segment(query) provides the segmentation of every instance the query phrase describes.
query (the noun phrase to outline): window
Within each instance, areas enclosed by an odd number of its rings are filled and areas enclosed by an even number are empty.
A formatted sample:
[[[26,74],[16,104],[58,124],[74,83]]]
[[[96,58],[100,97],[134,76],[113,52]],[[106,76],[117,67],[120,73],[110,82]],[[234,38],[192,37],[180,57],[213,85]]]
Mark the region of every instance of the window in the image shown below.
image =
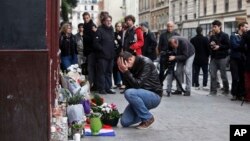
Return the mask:
[[[97,3],[97,0],[92,0],[92,3],[95,4]]]
[[[224,25],[224,32],[228,34],[230,36],[234,31],[235,33],[236,27],[236,22],[225,22]]]
[[[175,4],[173,4],[172,7],[172,14],[173,18],[172,19],[174,23],[175,20]]]
[[[204,15],[206,15],[207,11],[207,0],[204,0],[203,6],[204,8]]]
[[[85,4],[85,10],[87,10],[87,6]]]
[[[77,19],[80,20],[81,18],[81,13],[79,11],[77,14]]]
[[[215,14],[217,10],[217,2],[216,4],[217,0],[213,0],[213,13]]]
[[[182,15],[182,3],[180,3],[179,6],[179,15]]]
[[[203,30],[204,36],[206,36],[209,32],[210,30],[211,32],[212,28],[211,24],[203,24],[199,25],[201,26]]]
[[[180,16],[180,23],[182,20],[182,16]]]
[[[92,10],[94,10],[94,6],[92,4],[91,9]]]
[[[238,10],[241,10],[242,8],[242,0],[238,0]]]
[[[183,36],[189,39],[189,40],[196,35],[196,28],[186,28],[184,29],[183,30]]]
[[[185,20],[189,19],[188,18],[187,13],[185,16]]]
[[[197,16],[195,12],[194,15],[194,19],[198,18],[195,16]]]
[[[225,12],[228,12],[229,8],[229,0],[225,0]]]
[[[185,1],[185,13],[187,13],[188,3],[189,2]]]

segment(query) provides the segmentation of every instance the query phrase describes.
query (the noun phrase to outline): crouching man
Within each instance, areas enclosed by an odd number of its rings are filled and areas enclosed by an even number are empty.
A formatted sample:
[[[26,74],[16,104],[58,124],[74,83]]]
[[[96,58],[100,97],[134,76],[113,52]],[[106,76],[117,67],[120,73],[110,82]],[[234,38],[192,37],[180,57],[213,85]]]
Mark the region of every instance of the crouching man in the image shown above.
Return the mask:
[[[129,103],[122,115],[121,120],[121,126],[126,127],[141,122],[136,128],[141,129],[147,129],[154,121],[154,116],[148,111],[151,109],[156,108],[159,104],[161,100],[162,94],[162,87],[160,83],[157,70],[153,63],[149,58],[141,56],[135,56],[128,52],[124,51],[120,55],[117,61],[118,66],[119,70],[123,73],[123,77],[125,85],[126,85],[126,89],[124,93],[126,99]]]

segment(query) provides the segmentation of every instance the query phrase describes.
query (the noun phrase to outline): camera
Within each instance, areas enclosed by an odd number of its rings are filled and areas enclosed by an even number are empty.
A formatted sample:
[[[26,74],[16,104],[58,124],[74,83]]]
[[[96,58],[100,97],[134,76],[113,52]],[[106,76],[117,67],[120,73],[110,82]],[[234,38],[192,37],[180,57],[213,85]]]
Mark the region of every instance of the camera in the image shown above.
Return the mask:
[[[175,63],[175,61],[170,61],[169,58],[171,56],[176,56],[176,53],[175,52],[171,50],[166,50],[168,51],[161,51],[161,56],[162,60],[165,64],[167,67],[171,69],[171,68],[174,69]]]

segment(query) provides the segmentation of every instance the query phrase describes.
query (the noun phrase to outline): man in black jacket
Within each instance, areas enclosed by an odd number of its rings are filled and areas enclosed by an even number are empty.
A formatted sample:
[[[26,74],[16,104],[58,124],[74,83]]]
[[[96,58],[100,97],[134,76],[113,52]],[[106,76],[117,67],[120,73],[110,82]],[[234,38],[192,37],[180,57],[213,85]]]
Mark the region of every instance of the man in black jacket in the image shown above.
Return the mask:
[[[170,20],[167,24],[167,31],[162,33],[160,36],[158,47],[158,51],[160,52],[160,70],[159,77],[161,82],[163,82],[164,77],[164,73],[167,68],[166,61],[167,63],[166,53],[169,49],[168,44],[168,40],[173,36],[178,36],[179,34],[174,31],[174,23],[171,21]],[[173,82],[169,82],[167,83],[171,83]]]
[[[123,73],[124,80],[125,86],[126,84],[126,89],[124,93],[125,97],[129,104],[126,108],[121,118],[121,122],[122,126],[127,127],[131,125],[136,123],[141,122],[137,127],[139,129],[147,129],[154,121],[154,116],[149,112],[149,108],[150,109],[156,108],[159,104],[161,100],[162,94],[162,87],[160,83],[157,70],[155,66],[149,58],[142,56],[136,56],[126,51],[121,53],[119,58],[117,62],[119,70]]]
[[[155,60],[157,56],[156,55],[156,49],[157,43],[155,35],[150,31],[148,26],[148,22],[144,22],[139,25],[141,26],[144,33],[143,35],[144,37],[144,44],[142,50],[142,55],[143,55],[149,58],[153,61]]]
[[[112,26],[112,17],[108,15],[108,16],[103,17],[102,21],[100,22],[104,23],[102,25],[98,27],[94,41],[94,50],[96,55],[97,67],[98,73],[96,74],[97,76],[97,85],[100,94],[104,94],[108,93],[110,94],[114,94],[116,93],[111,90],[112,84],[112,77],[113,63],[115,55],[114,30]]]
[[[207,87],[208,75],[208,66],[209,50],[209,43],[207,37],[204,37],[202,34],[202,27],[197,27],[196,29],[197,35],[190,40],[190,42],[194,45],[195,51],[195,56],[193,64],[193,76],[193,83],[196,88],[199,89],[199,78],[200,68],[202,69],[203,75],[203,88]]]
[[[87,62],[88,78],[90,85],[90,86],[94,88],[94,86],[96,82],[96,77],[95,79],[96,71],[96,60],[95,53],[93,51],[93,42],[96,26],[93,22],[91,18],[89,13],[88,12],[84,12],[82,16],[83,16],[84,24],[83,26],[84,30],[84,34],[83,38],[84,42],[84,56],[88,57],[87,58]]]
[[[230,47],[229,37],[228,34],[225,33],[221,31],[221,22],[217,20],[216,20],[212,22],[212,30],[216,34],[211,36],[210,41],[211,58],[210,65],[211,79],[210,94],[212,95],[216,95],[217,93],[217,83],[216,79],[217,75],[217,71],[220,70],[220,72],[223,84],[223,90],[222,94],[228,94],[229,92],[229,85],[227,76],[226,71],[226,67],[228,59],[227,57],[228,55],[228,51]]]

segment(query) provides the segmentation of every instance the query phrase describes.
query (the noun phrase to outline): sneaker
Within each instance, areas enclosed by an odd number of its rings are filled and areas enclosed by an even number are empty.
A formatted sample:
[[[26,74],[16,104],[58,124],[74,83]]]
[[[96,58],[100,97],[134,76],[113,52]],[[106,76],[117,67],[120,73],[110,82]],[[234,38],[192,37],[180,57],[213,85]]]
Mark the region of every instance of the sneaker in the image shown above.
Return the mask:
[[[108,93],[104,90],[100,90],[99,93],[100,94],[106,94]]]
[[[200,90],[200,87],[195,87],[195,90]]]
[[[154,121],[154,117],[150,118],[149,120],[141,122],[136,128],[139,129],[148,129],[150,126]]]
[[[109,89],[110,90],[106,90],[106,93],[110,94],[114,94],[117,93],[113,91]]]
[[[164,96],[170,97],[171,96],[171,92],[166,91],[166,95]]]
[[[217,92],[215,91],[210,91],[209,95],[214,95],[212,96],[217,95]]]
[[[208,90],[211,89],[207,86],[203,86],[202,89],[204,90]]]
[[[186,91],[183,96],[190,96],[191,95],[190,91]]]
[[[221,93],[224,95],[228,95],[229,94],[229,90],[225,90]]]
[[[182,93],[183,92],[177,90],[173,92],[172,91],[172,95],[181,95]]]

